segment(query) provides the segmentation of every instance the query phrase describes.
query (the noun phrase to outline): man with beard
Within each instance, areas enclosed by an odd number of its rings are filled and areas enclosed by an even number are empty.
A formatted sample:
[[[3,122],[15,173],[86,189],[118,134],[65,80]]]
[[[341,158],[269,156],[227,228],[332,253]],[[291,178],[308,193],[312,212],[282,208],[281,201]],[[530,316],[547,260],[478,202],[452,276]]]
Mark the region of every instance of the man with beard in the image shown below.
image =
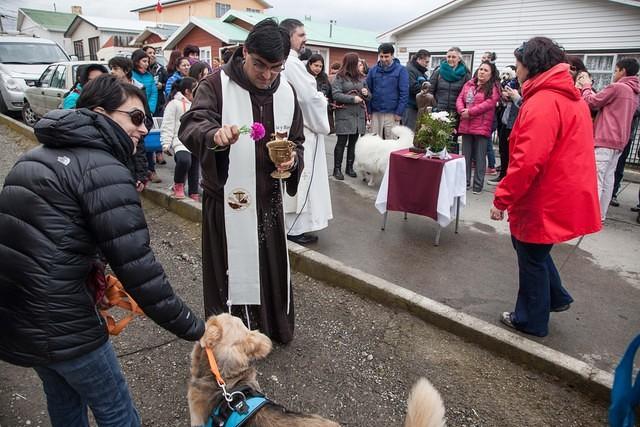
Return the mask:
[[[293,339],[294,315],[282,202],[283,182],[289,195],[296,195],[300,172],[303,168],[303,120],[293,89],[280,75],[289,47],[288,36],[273,19],[265,19],[256,25],[248,35],[243,47],[236,50],[231,60],[201,81],[190,109],[182,118],[178,137],[190,151],[200,159],[204,186],[202,243],[204,303],[206,317],[229,310],[245,320],[251,328],[258,328],[277,342],[286,343]],[[266,144],[275,132],[287,133],[295,148],[289,160],[276,167],[280,171],[290,171],[292,176],[282,181],[269,176],[276,169],[268,154]],[[267,135],[247,135],[239,129],[255,122],[263,123]]]
[[[305,150],[305,163],[306,167],[301,176],[296,197],[285,197],[285,221],[288,239],[299,244],[313,243],[318,240],[317,235],[309,234],[327,227],[332,214],[327,168],[325,154],[324,136],[330,132],[327,110],[327,100],[323,93],[317,90],[316,79],[307,71],[305,66],[299,58],[299,54],[305,50],[306,36],[303,23],[295,19],[284,19],[279,26],[288,32],[291,46],[283,74],[295,90],[304,120]]]

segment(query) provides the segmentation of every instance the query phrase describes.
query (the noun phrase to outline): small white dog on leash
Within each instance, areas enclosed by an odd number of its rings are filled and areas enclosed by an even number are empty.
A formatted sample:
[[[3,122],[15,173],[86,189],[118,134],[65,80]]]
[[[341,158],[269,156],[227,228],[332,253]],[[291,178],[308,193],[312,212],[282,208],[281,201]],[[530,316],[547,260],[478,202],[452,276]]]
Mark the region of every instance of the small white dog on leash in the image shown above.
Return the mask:
[[[355,150],[355,157],[354,168],[355,172],[365,180],[370,187],[380,183],[386,170],[389,158],[391,152],[411,147],[413,144],[414,133],[411,129],[405,126],[398,125],[392,128],[392,132],[400,139],[395,139],[385,140],[377,135],[367,134],[358,139]]]

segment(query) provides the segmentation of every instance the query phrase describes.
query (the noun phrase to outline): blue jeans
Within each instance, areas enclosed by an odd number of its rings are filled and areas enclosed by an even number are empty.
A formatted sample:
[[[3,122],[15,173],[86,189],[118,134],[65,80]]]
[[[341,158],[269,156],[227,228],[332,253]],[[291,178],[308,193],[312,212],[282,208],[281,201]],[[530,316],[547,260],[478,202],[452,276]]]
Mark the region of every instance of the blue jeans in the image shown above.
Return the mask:
[[[512,320],[517,329],[530,334],[540,336],[546,336],[548,332],[549,315],[551,310],[573,302],[573,299],[562,285],[561,280],[550,254],[553,244],[537,244],[521,242],[512,236],[512,242],[517,254],[519,270],[519,288],[515,311]]]
[[[125,379],[110,341],[108,341],[99,348],[87,354],[71,360],[53,363],[47,366],[34,368],[41,379],[46,396],[49,415],[53,427],[89,427],[87,407],[90,407],[99,427],[137,427],[141,425],[140,417],[134,405]]]

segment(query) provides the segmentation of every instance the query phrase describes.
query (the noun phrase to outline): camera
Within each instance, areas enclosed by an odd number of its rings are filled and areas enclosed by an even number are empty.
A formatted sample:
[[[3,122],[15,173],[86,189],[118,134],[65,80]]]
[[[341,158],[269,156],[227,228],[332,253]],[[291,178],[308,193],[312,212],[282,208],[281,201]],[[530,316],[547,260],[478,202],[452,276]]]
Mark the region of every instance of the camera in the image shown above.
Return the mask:
[[[509,87],[512,89],[518,89],[518,83],[517,79],[503,79],[500,84],[501,84],[501,88],[505,89],[503,88]]]

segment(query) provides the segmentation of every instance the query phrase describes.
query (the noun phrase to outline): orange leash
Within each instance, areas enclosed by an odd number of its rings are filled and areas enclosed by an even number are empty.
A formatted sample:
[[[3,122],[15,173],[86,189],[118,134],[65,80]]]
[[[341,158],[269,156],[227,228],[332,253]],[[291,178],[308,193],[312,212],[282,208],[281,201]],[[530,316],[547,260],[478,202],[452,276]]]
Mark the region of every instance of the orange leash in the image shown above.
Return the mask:
[[[205,347],[205,349],[208,359],[210,367],[211,370],[214,375],[219,386],[222,387],[226,384],[225,383],[219,371],[217,363],[214,356],[211,348],[207,347]]]
[[[108,309],[101,310],[101,314],[107,322],[108,331],[110,335],[118,335],[136,315],[145,315],[130,295],[125,291],[123,286],[119,280],[113,275],[106,275],[106,279],[107,287],[105,291],[105,298],[107,301],[108,308],[117,306],[131,313],[118,321],[108,312]]]

